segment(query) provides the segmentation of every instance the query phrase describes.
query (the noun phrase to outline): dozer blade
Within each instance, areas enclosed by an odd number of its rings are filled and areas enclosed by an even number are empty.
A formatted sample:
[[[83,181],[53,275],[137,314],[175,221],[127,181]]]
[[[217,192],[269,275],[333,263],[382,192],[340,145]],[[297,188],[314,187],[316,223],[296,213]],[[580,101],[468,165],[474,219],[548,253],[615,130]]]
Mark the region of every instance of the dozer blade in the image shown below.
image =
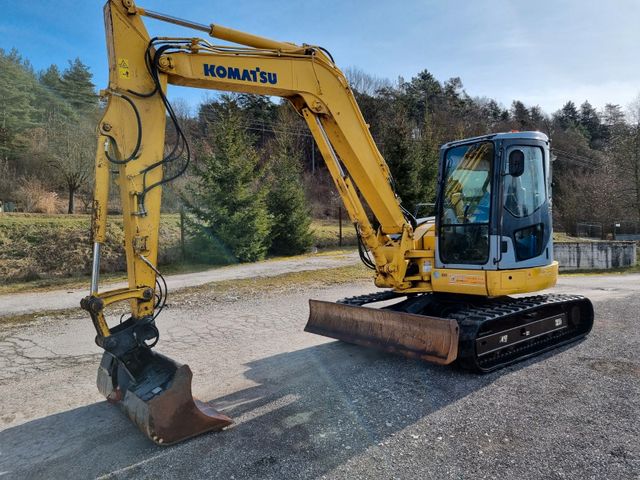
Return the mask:
[[[450,364],[457,358],[459,326],[456,320],[401,312],[384,309],[371,308],[314,300],[310,300],[310,315],[305,331],[368,347],[440,364]]]
[[[140,347],[130,353],[121,361],[108,352],[104,353],[98,372],[97,382],[99,391],[111,402],[117,404],[150,440],[160,445],[169,445],[209,431],[218,431],[231,424],[231,419],[192,397],[191,385],[192,373],[188,365],[178,364],[169,358],[144,347]]]

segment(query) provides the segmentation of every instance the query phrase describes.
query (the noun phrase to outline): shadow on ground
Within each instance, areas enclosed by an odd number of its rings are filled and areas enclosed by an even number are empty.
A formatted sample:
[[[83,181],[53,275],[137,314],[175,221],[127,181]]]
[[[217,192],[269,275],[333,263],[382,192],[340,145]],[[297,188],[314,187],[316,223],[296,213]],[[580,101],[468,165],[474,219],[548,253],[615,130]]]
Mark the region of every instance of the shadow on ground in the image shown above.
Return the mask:
[[[450,367],[440,367],[338,342],[333,342],[292,352],[280,354],[250,363],[245,375],[257,385],[211,401],[214,407],[235,419],[236,424],[224,432],[206,435],[172,447],[157,447],[145,438],[116,407],[102,402],[46,417],[0,432],[0,476],[7,478],[91,478],[112,473],[117,477],[165,476],[175,478],[296,478],[322,475],[371,447],[376,448],[392,436],[403,435],[402,430],[442,408],[490,384],[501,375],[507,374],[532,361],[488,375],[478,376]]]

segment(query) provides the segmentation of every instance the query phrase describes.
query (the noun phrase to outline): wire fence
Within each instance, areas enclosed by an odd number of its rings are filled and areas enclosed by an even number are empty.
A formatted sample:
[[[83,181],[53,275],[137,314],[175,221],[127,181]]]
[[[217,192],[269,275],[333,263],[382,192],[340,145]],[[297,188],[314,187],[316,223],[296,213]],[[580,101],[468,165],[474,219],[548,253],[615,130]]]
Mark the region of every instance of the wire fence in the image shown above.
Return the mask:
[[[612,222],[597,222],[593,221],[576,223],[575,236],[583,238],[587,238],[632,241],[640,241],[640,222],[635,220],[617,220]]]
[[[640,222],[634,221],[623,220],[621,221],[616,221],[613,226],[613,235],[616,240],[625,240],[640,241]]]
[[[583,238],[594,238],[603,239],[603,224],[599,222],[578,222],[576,225],[576,236]]]

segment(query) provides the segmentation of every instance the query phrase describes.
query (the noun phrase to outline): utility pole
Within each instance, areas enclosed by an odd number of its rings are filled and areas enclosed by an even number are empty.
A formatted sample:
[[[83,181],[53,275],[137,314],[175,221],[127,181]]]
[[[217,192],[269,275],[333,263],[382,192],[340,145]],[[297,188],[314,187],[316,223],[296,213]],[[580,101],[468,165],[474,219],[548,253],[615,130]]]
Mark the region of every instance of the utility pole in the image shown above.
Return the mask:
[[[315,145],[314,140],[315,139],[311,138],[311,149],[312,169],[312,174],[315,174]]]
[[[338,207],[339,231],[339,247],[342,247],[343,242],[342,227],[342,207],[340,204]]]
[[[180,211],[180,238],[181,252],[182,260],[185,260],[186,256],[185,241],[185,225],[184,216],[185,218],[184,206],[181,206]]]

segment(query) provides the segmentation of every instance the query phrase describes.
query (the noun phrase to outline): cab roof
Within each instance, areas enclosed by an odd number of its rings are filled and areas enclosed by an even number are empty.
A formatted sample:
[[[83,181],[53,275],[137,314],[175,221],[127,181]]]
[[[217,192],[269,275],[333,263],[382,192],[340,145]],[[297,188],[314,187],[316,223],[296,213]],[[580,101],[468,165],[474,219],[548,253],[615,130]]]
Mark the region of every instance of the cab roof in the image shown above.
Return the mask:
[[[519,131],[517,132],[508,132],[496,133],[449,142],[441,146],[441,149],[447,149],[459,145],[485,140],[521,139],[538,140],[548,142],[549,140],[546,134],[538,131]]]

